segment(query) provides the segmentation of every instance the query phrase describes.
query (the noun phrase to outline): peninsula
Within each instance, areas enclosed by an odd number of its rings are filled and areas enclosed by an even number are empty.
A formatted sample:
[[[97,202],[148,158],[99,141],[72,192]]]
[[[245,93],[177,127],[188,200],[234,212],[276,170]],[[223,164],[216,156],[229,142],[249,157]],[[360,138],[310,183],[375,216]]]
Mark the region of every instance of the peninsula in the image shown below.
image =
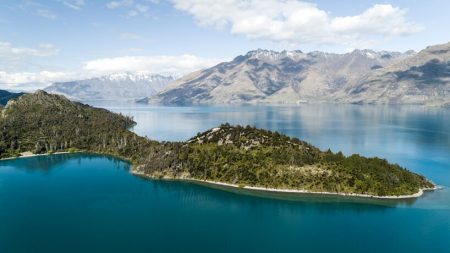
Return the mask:
[[[113,155],[129,161],[134,165],[132,171],[135,174],[156,179],[168,179],[191,180],[257,190],[282,191],[304,193],[337,194],[353,196],[388,198],[396,198],[419,197],[424,190],[434,189],[435,185],[424,177],[380,158],[368,158],[357,155],[345,156],[340,152],[322,151],[308,143],[279,133],[247,126],[232,126],[227,123],[199,134],[184,142],[158,142],[137,135],[129,130],[135,123],[131,118],[69,100],[63,96],[49,94],[43,91],[38,91],[32,94],[25,94],[14,100],[10,100],[0,113],[0,158],[15,157],[26,151],[35,154],[60,152],[81,151]]]

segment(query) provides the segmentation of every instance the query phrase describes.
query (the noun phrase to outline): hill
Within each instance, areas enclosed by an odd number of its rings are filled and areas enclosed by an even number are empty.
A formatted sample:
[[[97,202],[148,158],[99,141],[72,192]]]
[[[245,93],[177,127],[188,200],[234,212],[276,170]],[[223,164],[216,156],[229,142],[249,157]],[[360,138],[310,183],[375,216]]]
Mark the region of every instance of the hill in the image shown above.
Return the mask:
[[[200,134],[182,144],[164,144],[168,150],[163,156],[157,155],[151,155],[143,165],[134,168],[135,173],[155,178],[188,179],[225,183],[233,185],[291,190],[304,190],[314,192],[322,192],[371,195],[376,196],[386,196],[405,195],[417,193],[421,189],[431,189],[434,185],[422,176],[410,172],[398,165],[393,165],[380,158],[367,158],[357,155],[345,156],[341,153],[324,152],[305,142],[278,133],[252,127],[232,126],[225,124]]]
[[[10,101],[1,111],[0,120],[0,157],[18,156],[21,152],[30,151],[36,154],[75,150],[84,150],[121,156],[126,159],[133,160],[140,159],[146,147],[152,142],[127,130],[136,123],[131,118],[121,115],[112,113],[104,109],[94,108],[77,102],[73,102],[60,95],[49,94],[43,91],[38,91],[32,94],[26,94],[15,100]]]

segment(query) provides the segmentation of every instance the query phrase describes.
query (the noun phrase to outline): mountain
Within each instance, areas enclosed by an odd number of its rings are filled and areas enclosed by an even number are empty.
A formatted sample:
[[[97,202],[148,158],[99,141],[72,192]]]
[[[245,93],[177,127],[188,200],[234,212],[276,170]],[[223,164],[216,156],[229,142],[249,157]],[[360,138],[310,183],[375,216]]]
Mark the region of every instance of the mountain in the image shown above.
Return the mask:
[[[17,98],[18,97],[26,93],[21,92],[19,93],[15,93],[4,90],[0,90],[0,105],[6,105],[7,102],[11,99]]]
[[[133,100],[153,95],[162,90],[168,84],[174,81],[176,77],[170,76],[156,75],[152,75],[144,73],[118,73],[96,78],[66,82],[61,82],[55,83],[46,88],[45,91],[52,93],[64,95],[74,100],[82,101],[95,100]]]
[[[345,102],[358,103],[408,104],[419,104],[450,105],[450,41],[449,43],[440,45],[430,46],[415,55],[380,69],[374,71],[359,84],[346,90],[341,100]]]
[[[334,101],[335,94],[348,87],[352,87],[361,82],[365,76],[377,69],[379,69],[412,56],[414,52],[410,51],[403,53],[382,51],[378,52],[371,50],[356,50],[350,53],[340,54],[317,52],[304,53],[300,51],[286,51],[278,52],[259,49],[237,57],[229,62],[221,63],[211,68],[192,73],[179,79],[170,85],[166,89],[149,99],[149,102],[168,105],[213,104],[271,103],[294,103],[306,101]]]

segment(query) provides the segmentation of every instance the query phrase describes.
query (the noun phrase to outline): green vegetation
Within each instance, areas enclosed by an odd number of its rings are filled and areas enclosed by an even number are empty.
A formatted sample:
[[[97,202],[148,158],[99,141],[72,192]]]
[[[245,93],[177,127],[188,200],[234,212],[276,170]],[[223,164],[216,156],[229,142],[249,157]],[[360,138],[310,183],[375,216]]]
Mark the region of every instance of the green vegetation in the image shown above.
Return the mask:
[[[200,134],[183,144],[166,144],[166,149],[171,150],[160,156],[154,157],[137,169],[142,173],[156,177],[190,178],[228,183],[239,185],[286,189],[299,189],[323,192],[356,193],[381,196],[390,195],[403,195],[416,193],[421,188],[432,188],[432,184],[422,176],[410,172],[398,165],[389,164],[386,160],[378,158],[367,158],[356,155],[346,157],[340,152],[335,154],[330,151],[323,152],[308,143],[278,133],[251,127],[231,126],[227,124]]]
[[[226,124],[199,134],[186,142],[156,142],[136,135],[127,129],[135,124],[131,118],[70,101],[60,95],[52,95],[40,91],[33,94],[24,95],[8,104],[1,112],[0,121],[0,158],[12,157],[26,151],[37,153],[50,153],[62,151],[74,152],[81,151],[110,154],[129,160],[135,165],[134,171],[155,178],[170,178],[207,180],[234,184],[241,187],[252,186],[286,189],[296,189],[345,193],[357,193],[381,196],[388,195],[405,195],[418,192],[422,188],[432,188],[433,184],[423,177],[379,158],[367,158],[356,155],[346,157],[341,153],[324,152],[306,142],[274,132],[251,127],[233,126]]]
[[[48,94],[43,91],[39,91],[33,94],[27,94],[9,102],[7,106],[2,110],[0,118],[0,158],[10,157],[21,152],[31,151],[32,153],[39,154],[58,152],[64,151],[73,152],[78,150],[115,155],[136,162],[143,157],[146,149],[154,143],[127,130],[135,124],[131,118],[109,112],[103,109],[99,109],[71,101],[61,96]]]

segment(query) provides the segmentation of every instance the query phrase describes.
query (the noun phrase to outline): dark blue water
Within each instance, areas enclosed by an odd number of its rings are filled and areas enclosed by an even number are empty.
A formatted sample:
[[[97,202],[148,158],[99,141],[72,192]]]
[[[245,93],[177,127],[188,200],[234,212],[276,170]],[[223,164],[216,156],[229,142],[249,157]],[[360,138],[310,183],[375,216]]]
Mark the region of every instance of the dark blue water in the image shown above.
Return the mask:
[[[138,123],[134,131],[156,139],[183,140],[201,131],[225,121],[236,124],[250,124],[275,130],[304,139],[324,149],[341,150],[348,154],[355,152],[383,157],[426,175],[444,188],[412,202],[377,202],[305,197],[283,200],[234,193],[182,182],[149,181],[130,175],[128,163],[109,157],[84,154],[59,155],[0,161],[0,252],[243,252],[450,252],[450,172],[450,110],[413,107],[320,106],[284,107],[215,107],[173,108],[112,106],[102,105],[107,108],[134,116]]]

